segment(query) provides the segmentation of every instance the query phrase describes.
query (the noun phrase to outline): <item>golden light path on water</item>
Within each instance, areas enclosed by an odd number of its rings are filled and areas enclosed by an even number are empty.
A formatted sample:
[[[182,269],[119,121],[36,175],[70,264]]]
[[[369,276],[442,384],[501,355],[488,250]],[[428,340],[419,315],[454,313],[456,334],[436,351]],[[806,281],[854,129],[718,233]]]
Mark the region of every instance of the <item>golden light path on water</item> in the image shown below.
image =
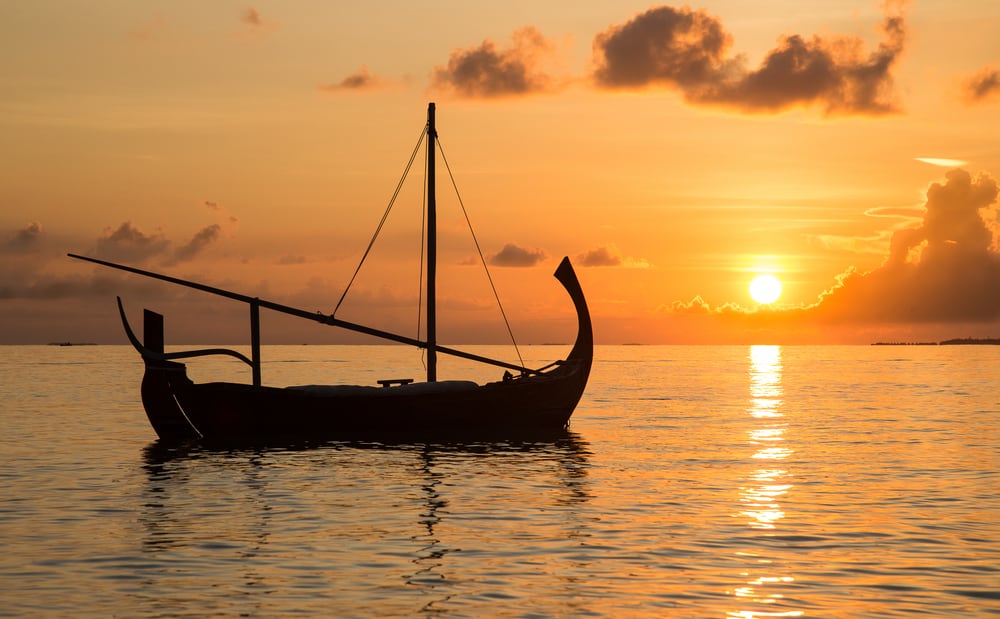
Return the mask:
[[[794,452],[783,444],[787,427],[782,410],[783,400],[781,346],[751,346],[749,358],[749,373],[750,405],[747,412],[754,422],[747,433],[747,442],[756,450],[750,457],[761,465],[749,475],[741,489],[741,508],[739,515],[746,518],[748,527],[765,535],[772,535],[785,515],[780,501],[794,486],[788,471],[781,463]],[[794,576],[781,572],[770,558],[759,553],[741,552],[741,557],[751,565],[740,574],[747,579],[744,586],[736,587],[731,593],[740,603],[740,608],[727,612],[727,617],[749,619],[760,617],[796,617],[804,615],[803,611],[776,608],[785,596],[774,588],[794,582]]]

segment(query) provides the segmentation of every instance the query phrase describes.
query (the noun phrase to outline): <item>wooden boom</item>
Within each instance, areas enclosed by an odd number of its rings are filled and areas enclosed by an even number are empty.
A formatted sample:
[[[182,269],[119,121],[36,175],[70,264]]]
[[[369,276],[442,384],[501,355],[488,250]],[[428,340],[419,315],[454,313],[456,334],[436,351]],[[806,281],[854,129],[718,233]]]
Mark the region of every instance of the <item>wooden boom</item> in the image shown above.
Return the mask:
[[[346,321],[318,312],[312,312],[187,280],[90,257],[69,253],[69,257],[191,288],[249,304],[252,308],[264,308],[325,324],[424,349],[428,348],[428,342]],[[534,374],[540,372],[522,366],[434,344],[435,351],[473,361],[496,366],[523,373]],[[259,336],[259,325],[255,323],[252,326],[253,335]]]

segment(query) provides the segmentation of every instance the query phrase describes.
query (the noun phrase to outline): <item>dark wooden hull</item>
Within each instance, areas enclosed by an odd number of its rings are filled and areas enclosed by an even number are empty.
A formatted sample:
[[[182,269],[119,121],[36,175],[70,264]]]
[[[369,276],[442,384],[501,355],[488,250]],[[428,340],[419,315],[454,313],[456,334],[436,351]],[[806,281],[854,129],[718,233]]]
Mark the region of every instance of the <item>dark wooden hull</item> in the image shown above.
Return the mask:
[[[215,442],[265,442],[275,440],[417,440],[445,438],[514,438],[564,430],[587,384],[593,357],[593,335],[588,309],[573,269],[565,259],[555,274],[574,300],[579,324],[576,343],[566,359],[553,365],[550,369],[481,385],[458,380],[387,387],[328,386],[288,387],[281,388],[229,382],[195,383],[188,378],[184,364],[162,358],[162,340],[139,348],[146,365],[141,391],[143,404],[151,424],[161,439],[170,442],[202,439]],[[146,326],[146,334],[162,339],[162,317],[147,311],[161,322]]]
[[[417,437],[489,437],[518,436],[565,429],[586,384],[589,368],[580,362],[564,363],[548,373],[474,386],[440,384],[440,390],[424,389],[427,383],[385,388],[345,388],[342,394],[336,388],[296,387],[281,388],[222,382],[193,384],[182,367],[162,366],[150,361],[143,380],[143,403],[150,421],[162,440],[249,441],[292,438],[314,440]]]

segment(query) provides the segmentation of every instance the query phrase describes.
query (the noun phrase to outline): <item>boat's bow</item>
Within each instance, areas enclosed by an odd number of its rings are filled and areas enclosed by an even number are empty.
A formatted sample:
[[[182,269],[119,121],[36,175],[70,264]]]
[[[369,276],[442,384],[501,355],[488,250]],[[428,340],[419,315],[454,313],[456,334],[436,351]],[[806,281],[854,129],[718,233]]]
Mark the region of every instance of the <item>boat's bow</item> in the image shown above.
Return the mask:
[[[567,362],[571,361],[580,363],[584,368],[584,384],[589,374],[593,357],[593,332],[591,319],[587,303],[578,279],[568,257],[564,257],[557,268],[554,274],[557,279],[564,287],[574,304],[576,310],[578,322],[578,332],[574,346],[567,358]]]

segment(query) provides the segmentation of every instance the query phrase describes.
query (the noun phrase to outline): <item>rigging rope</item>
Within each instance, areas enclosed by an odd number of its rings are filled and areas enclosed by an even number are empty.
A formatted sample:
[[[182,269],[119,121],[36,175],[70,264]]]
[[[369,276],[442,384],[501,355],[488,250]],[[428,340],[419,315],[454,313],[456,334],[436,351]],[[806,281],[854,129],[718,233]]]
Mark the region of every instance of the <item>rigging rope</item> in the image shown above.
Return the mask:
[[[406,178],[423,142],[427,129],[425,124],[415,147],[385,211],[364,253],[349,282],[330,316],[335,317],[336,313],[346,297],[358,274],[374,245],[400,192]]]
[[[445,154],[439,139],[434,135],[430,147],[434,149],[435,143],[441,155],[457,198],[502,317],[521,366],[525,366],[523,359],[484,256]],[[409,173],[428,131],[425,124],[398,183],[373,235],[360,261],[330,316],[335,317],[373,247],[391,211]],[[421,242],[419,297],[418,302],[417,338],[419,339],[421,324],[421,311],[423,303],[423,284],[425,253],[425,243]],[[424,200],[421,237],[426,240],[428,163],[425,159],[424,188]]]
[[[446,168],[460,206],[487,277],[498,306],[502,317],[521,366],[525,365],[512,331],[511,327],[501,302],[491,274],[468,215],[442,146],[439,139],[435,137],[435,141]]]

